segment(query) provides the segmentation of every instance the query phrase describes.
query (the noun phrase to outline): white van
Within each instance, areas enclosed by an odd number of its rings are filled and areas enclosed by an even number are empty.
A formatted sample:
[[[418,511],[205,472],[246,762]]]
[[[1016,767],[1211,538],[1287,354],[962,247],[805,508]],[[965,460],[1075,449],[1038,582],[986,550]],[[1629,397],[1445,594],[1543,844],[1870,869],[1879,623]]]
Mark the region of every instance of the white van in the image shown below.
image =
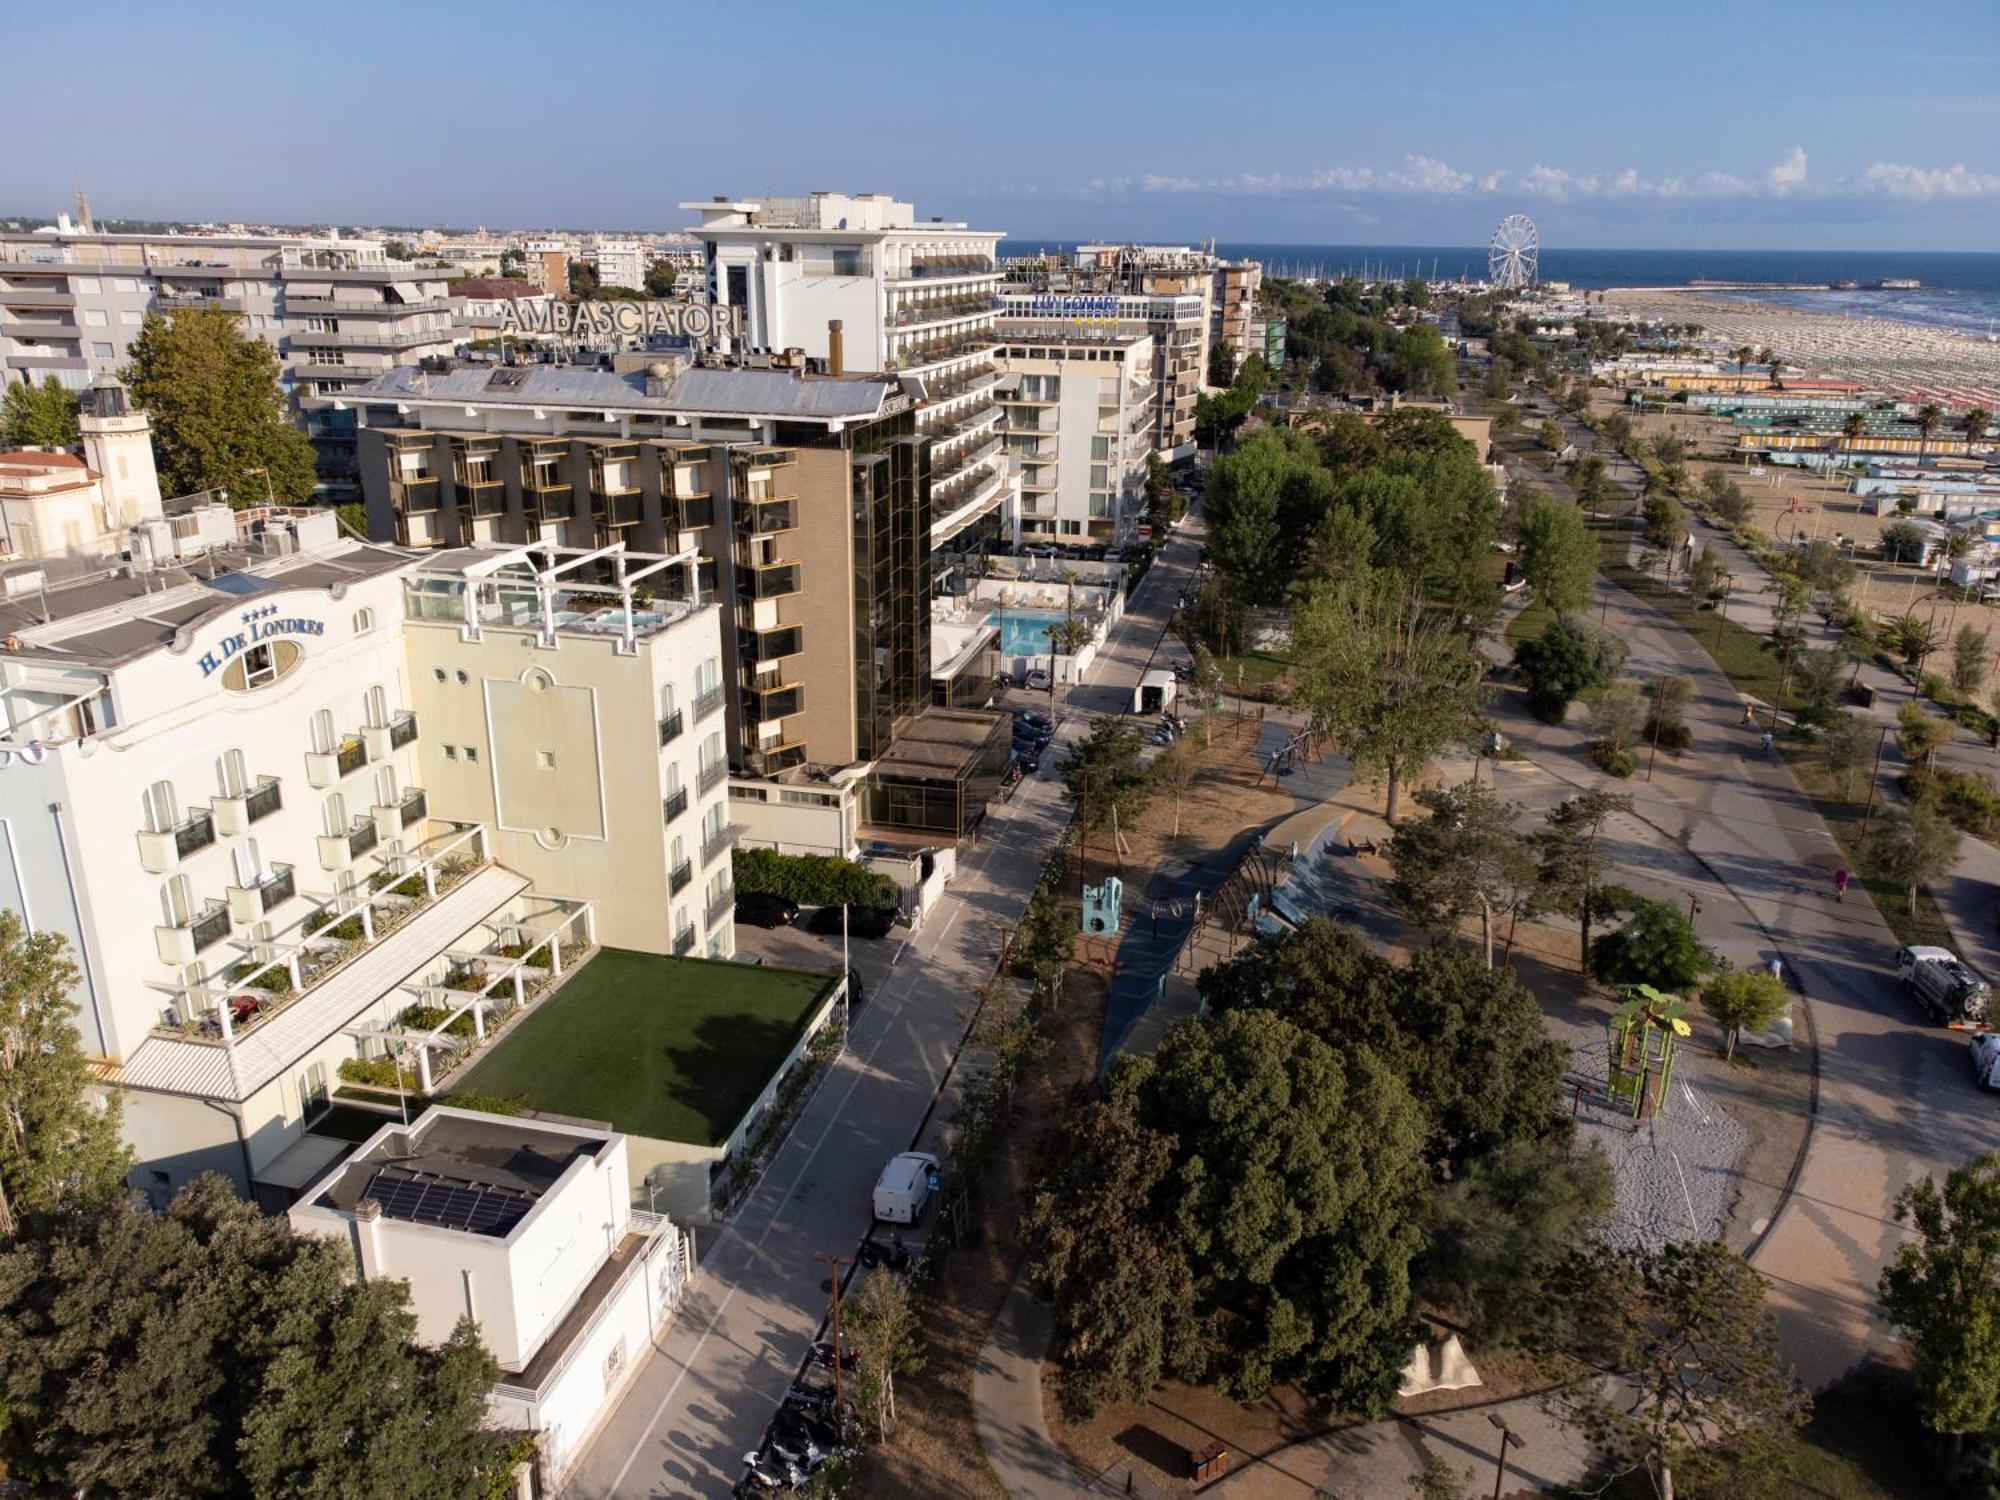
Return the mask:
[[[930,1195],[932,1178],[939,1168],[939,1158],[927,1153],[907,1152],[893,1157],[885,1166],[873,1190],[872,1203],[874,1220],[891,1223],[912,1224],[921,1216]]]

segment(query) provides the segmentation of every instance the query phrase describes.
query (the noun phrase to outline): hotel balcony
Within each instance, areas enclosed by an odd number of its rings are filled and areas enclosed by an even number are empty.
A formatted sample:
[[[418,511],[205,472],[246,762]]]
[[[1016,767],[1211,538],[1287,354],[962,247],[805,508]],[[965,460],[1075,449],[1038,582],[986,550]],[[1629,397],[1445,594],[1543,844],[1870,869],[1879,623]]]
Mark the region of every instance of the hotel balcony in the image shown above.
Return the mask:
[[[399,511],[394,518],[398,545],[414,549],[439,548],[445,541],[438,517],[428,515],[408,515]]]
[[[803,741],[784,741],[747,752],[744,757],[746,773],[753,776],[768,777],[804,764],[806,760],[806,747]]]
[[[709,494],[703,493],[677,496],[674,501],[674,508],[678,529],[686,531],[699,530],[714,525],[716,517],[714,500]]]
[[[741,825],[727,824],[710,835],[704,836],[701,846],[701,859],[704,867],[711,863],[716,856],[736,845],[742,833]]]
[[[155,927],[157,953],[162,962],[174,965],[185,965],[227,936],[231,929],[230,911],[223,901],[210,899],[200,909],[176,925]]]
[[[356,816],[346,831],[339,834],[318,836],[317,843],[321,867],[331,872],[342,870],[377,847],[380,837],[376,820],[371,816]]]
[[[277,863],[258,883],[248,886],[230,886],[227,890],[227,905],[230,916],[236,924],[247,927],[263,921],[270,913],[298,894],[293,866]]]
[[[732,916],[735,896],[733,887],[725,886],[716,896],[704,905],[704,925],[712,927],[722,920]]]
[[[696,788],[698,795],[705,795],[726,779],[728,772],[727,761],[719,760],[700,769],[697,775]]]
[[[138,836],[141,866],[150,873],[165,874],[175,870],[183,860],[216,842],[217,834],[211,810],[202,808],[190,810],[174,828],[161,831],[141,831]]]
[[[887,361],[886,368],[895,371],[916,370],[980,352],[989,352],[999,344],[998,336],[989,329],[979,329],[955,336],[919,342],[901,347]]]
[[[670,894],[675,894],[688,886],[693,877],[693,867],[691,861],[684,859],[670,871]]]
[[[663,799],[663,823],[670,824],[688,809],[690,801],[689,793],[685,787],[680,787]]]
[[[681,928],[676,932],[673,942],[673,951],[676,956],[685,956],[694,950],[697,939],[696,931],[691,925]]]
[[[381,726],[368,726],[363,729],[362,736],[369,758],[378,761],[385,759],[395,751],[415,743],[418,738],[418,721],[412,711],[402,711],[392,716],[388,724]]]
[[[722,707],[725,699],[725,688],[719,684],[698,694],[695,698],[692,706],[694,722],[698,724]]]
[[[739,569],[742,589],[753,600],[767,600],[797,593],[800,589],[800,567],[795,562],[774,562],[761,566],[750,565]]]
[[[408,475],[390,481],[390,496],[393,507],[402,515],[425,514],[438,511],[441,501],[441,489],[439,477],[432,475]]]
[[[308,783],[316,789],[329,789],[367,764],[369,759],[368,743],[360,736],[346,736],[334,750],[327,752],[308,752],[305,757]]]
[[[746,631],[742,633],[741,642],[744,656],[754,664],[774,661],[799,654],[803,649],[803,628],[793,623],[761,631]]]
[[[639,525],[644,519],[643,495],[635,488],[606,491],[594,488],[591,492],[592,519],[600,526],[615,529]]]
[[[990,295],[980,294],[901,306],[890,316],[889,327],[898,328],[922,326],[978,316],[994,312],[996,305]]]
[[[803,685],[793,682],[779,682],[774,677],[768,684],[754,679],[747,685],[745,697],[746,717],[753,723],[769,723],[801,711],[803,707]]]
[[[212,800],[211,809],[217,830],[222,836],[237,837],[247,833],[255,823],[279,810],[282,805],[282,795],[278,778],[271,776],[258,777],[255,785],[242,794],[221,796]]]
[[[989,257],[972,255],[914,256],[908,268],[891,273],[887,279],[891,284],[912,280],[932,281],[945,278],[978,276],[989,277],[998,275],[997,265]]]
[[[36,309],[74,310],[76,295],[68,291],[20,290],[0,289],[0,306]]]
[[[405,791],[396,803],[376,806],[370,810],[380,836],[399,837],[420,827],[428,813],[427,794],[422,788],[412,788]]]
[[[539,477],[539,470],[538,477],[524,481],[524,503],[536,520],[543,522],[560,522],[575,520],[575,507],[572,487],[569,483]]]
[[[795,499],[788,497],[746,501],[737,512],[738,529],[744,534],[754,536],[771,535],[795,529],[797,524],[797,503]]]
[[[659,744],[664,747],[676,739],[684,732],[686,720],[684,710],[676,709],[659,721]]]

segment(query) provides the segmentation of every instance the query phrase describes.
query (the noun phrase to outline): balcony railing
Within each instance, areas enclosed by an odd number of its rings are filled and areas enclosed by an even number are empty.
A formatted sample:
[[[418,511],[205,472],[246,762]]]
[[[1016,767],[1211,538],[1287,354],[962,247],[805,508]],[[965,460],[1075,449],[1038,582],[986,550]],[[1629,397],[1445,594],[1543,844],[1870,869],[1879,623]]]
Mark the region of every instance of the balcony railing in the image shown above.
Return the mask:
[[[702,862],[705,867],[719,854],[735,845],[738,841],[742,831],[740,825],[728,824],[704,837],[701,847]]]
[[[364,767],[369,759],[367,742],[361,736],[350,736],[342,741],[334,750],[325,752],[309,752],[306,756],[308,780],[315,788],[327,788]]]
[[[805,763],[806,751],[803,741],[747,752],[745,758],[746,770],[753,776],[770,776]]]
[[[745,590],[754,600],[765,600],[795,593],[800,589],[800,570],[796,563],[785,562],[770,564],[760,568],[745,569],[742,574]]]
[[[346,848],[350,858],[356,858],[374,849],[378,842],[378,830],[374,817],[364,816],[356,819],[345,836]]]
[[[803,686],[795,683],[776,683],[763,686],[753,684],[748,700],[753,721],[761,723],[773,721],[801,711],[803,707]]]
[[[659,720],[659,742],[661,746],[667,745],[683,733],[685,726],[685,715],[683,710],[677,709]]]
[[[692,861],[684,859],[670,871],[670,894],[677,893],[688,885],[693,877]]]
[[[734,894],[733,888],[726,887],[712,899],[707,902],[704,909],[705,925],[712,926],[722,919],[733,914]]]
[[[696,530],[711,526],[715,523],[715,506],[712,497],[705,495],[681,497],[676,501],[679,530]]]
[[[691,926],[680,929],[676,934],[673,941],[673,951],[676,956],[684,956],[693,950],[696,942],[696,932]]]
[[[420,475],[398,478],[391,481],[392,504],[405,514],[420,514],[437,511],[440,503],[440,484],[437,476]]]
[[[746,632],[745,653],[754,663],[768,662],[799,654],[803,648],[802,626],[786,625],[759,632]]]
[[[644,518],[643,496],[636,490],[616,490],[592,489],[591,496],[593,518],[601,524],[612,527],[624,527],[640,524]]]
[[[227,903],[236,922],[246,926],[262,920],[264,916],[296,895],[297,889],[293,867],[286,864],[275,864],[269,873],[251,886],[231,886]]]
[[[663,799],[663,821],[669,824],[686,811],[689,805],[690,797],[686,787],[678,788]]]
[[[704,795],[725,779],[728,773],[727,761],[718,761],[699,770],[697,778],[697,792]]]
[[[280,809],[283,800],[277,777],[261,776],[253,787],[243,793],[215,798],[211,807],[218,832],[225,836],[241,836],[250,826]]]
[[[724,688],[720,684],[698,694],[693,701],[693,713],[695,722],[699,723],[717,710],[722,707],[725,696]]]
[[[231,931],[231,916],[224,901],[210,899],[199,910],[177,924],[155,928],[159,956],[165,962],[178,965],[190,962],[199,954],[222,940]]]
[[[372,725],[364,727],[362,737],[368,758],[380,761],[395,751],[413,744],[418,739],[418,723],[413,711],[397,712],[386,725]]]
[[[797,524],[796,503],[792,498],[746,503],[738,512],[738,520],[742,530],[749,535],[769,535],[794,529]]]
[[[410,788],[396,805],[402,827],[406,830],[428,816],[427,792],[421,788]]]
[[[151,873],[160,874],[173,870],[181,862],[200,850],[215,844],[217,835],[213,816],[208,808],[190,810],[173,828],[156,831],[142,831],[139,835],[141,866]]]

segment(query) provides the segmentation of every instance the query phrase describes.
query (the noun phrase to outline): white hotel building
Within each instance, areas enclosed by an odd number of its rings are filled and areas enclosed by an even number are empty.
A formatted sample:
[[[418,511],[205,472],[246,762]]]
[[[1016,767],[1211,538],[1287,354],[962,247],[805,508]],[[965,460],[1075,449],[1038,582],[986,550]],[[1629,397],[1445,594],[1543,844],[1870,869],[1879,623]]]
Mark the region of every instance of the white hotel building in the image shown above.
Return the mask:
[[[483,1040],[596,942],[657,953],[731,955],[733,942],[726,785],[695,773],[701,745],[721,753],[721,713],[696,709],[696,684],[720,673],[718,610],[700,599],[692,558],[539,544],[410,551],[337,540],[329,512],[277,512],[246,523],[229,548],[191,558],[201,542],[166,529],[143,554],[160,564],[58,582],[22,565],[0,577],[0,903],[67,939],[82,977],[74,993],[83,1043],[124,1098],[125,1131],[140,1160],[134,1183],[162,1201],[199,1171],[218,1170],[267,1206],[280,1207],[327,1165],[329,1144],[305,1129],[326,1107],[343,1061],[395,1056],[426,1085],[465,1048],[442,1021],[423,1031],[402,1023],[411,1006],[442,1007]]]

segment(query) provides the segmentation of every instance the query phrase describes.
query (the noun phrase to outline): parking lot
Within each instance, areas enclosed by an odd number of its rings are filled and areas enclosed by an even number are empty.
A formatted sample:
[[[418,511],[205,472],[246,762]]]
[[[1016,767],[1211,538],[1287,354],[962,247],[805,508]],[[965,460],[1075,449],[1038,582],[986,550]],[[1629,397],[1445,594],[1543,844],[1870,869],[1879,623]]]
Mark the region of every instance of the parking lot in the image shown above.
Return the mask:
[[[738,962],[763,961],[773,966],[821,971],[838,971],[841,966],[841,937],[808,932],[805,924],[811,914],[808,910],[791,926],[766,928],[739,921],[735,929]],[[849,944],[850,964],[861,981],[860,1005],[879,990],[900,950],[911,935],[909,927],[898,921],[885,939],[851,938]]]

